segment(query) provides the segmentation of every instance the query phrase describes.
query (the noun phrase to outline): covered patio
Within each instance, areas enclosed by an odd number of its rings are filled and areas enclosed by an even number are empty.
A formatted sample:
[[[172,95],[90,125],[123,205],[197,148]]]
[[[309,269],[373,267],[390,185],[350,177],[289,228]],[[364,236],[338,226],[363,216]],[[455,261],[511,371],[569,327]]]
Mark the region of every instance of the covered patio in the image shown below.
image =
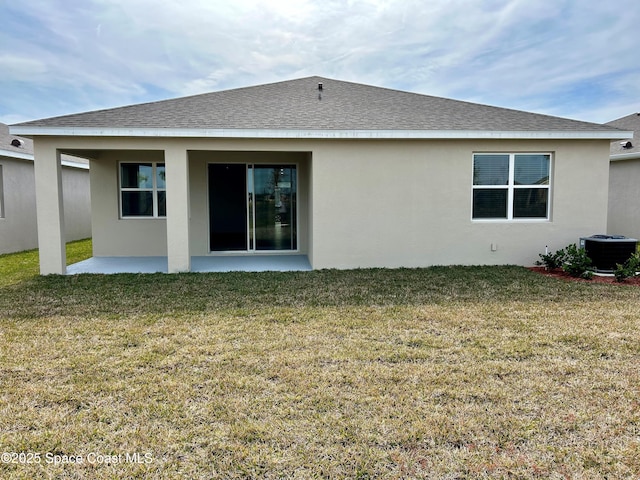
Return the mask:
[[[312,271],[307,255],[230,255],[226,256],[199,256],[191,257],[191,272],[229,272],[236,271],[253,272],[276,271]],[[168,273],[168,258],[164,256],[152,256],[118,257],[113,256],[109,257],[95,257],[67,266],[66,275],[87,274],[147,273]]]

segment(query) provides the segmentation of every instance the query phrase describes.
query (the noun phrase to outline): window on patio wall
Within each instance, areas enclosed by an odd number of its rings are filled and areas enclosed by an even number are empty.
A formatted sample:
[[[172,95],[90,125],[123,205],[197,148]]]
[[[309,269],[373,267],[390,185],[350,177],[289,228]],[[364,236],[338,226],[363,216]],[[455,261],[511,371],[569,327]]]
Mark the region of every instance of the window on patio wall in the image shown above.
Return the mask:
[[[166,217],[166,196],[165,163],[150,162],[146,163],[120,162],[120,213],[122,218],[152,217]]]
[[[550,188],[551,154],[527,153],[514,154],[506,153],[486,154],[474,154],[473,163],[473,192],[472,219],[477,220],[548,220],[550,209]]]

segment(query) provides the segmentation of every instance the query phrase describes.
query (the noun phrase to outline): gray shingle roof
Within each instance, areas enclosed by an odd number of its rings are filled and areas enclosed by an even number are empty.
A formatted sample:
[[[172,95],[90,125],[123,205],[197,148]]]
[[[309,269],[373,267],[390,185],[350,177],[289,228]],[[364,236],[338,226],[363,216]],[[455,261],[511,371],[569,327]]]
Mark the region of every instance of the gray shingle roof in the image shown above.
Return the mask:
[[[634,135],[632,139],[629,139],[633,147],[624,149],[620,141],[615,141],[611,142],[611,155],[630,154],[640,154],[640,113],[634,113],[629,115],[607,123],[607,125],[620,129],[634,131]]]
[[[602,125],[430,96],[319,77],[309,77],[294,80],[110,109],[39,120],[18,124],[21,134],[27,130],[23,127],[114,128],[221,129],[326,130],[413,130],[514,131],[607,132],[615,129]],[[318,83],[323,83],[323,90],[319,99]]]

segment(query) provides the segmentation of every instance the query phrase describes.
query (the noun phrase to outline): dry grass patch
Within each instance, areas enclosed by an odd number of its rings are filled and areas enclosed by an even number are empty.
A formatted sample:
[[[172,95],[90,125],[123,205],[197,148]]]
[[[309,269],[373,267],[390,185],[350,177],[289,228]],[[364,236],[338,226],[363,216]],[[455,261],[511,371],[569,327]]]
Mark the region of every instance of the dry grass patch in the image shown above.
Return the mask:
[[[202,276],[202,284],[227,280],[224,297],[212,305],[192,276],[145,276],[136,280],[158,279],[165,296],[176,301],[160,308],[147,301],[134,287],[123,288],[124,277],[114,278],[110,288],[122,292],[117,302],[107,287],[104,300],[88,300],[89,284],[97,295],[109,281],[83,278],[38,280],[24,287],[33,300],[55,297],[48,284],[68,295],[68,305],[38,306],[15,300],[0,321],[0,443],[4,451],[42,453],[41,464],[0,464],[1,478],[596,478],[630,478],[640,475],[640,400],[638,290],[622,287],[570,286],[524,273],[513,274],[511,301],[500,294],[499,279],[485,279],[482,289],[467,291],[456,281],[443,279],[429,299],[407,294],[420,277],[426,286],[431,280],[428,271],[386,272],[394,287],[366,287],[358,275],[375,277],[378,272],[311,273],[306,276]],[[91,463],[86,460],[91,452],[103,455],[149,454],[150,463]],[[83,456],[84,464],[51,465],[44,462],[45,453]],[[262,303],[246,295],[248,289],[273,300],[282,290],[292,293],[288,301]],[[313,293],[321,276],[335,280],[322,292]],[[192,300],[191,310],[180,299]]]

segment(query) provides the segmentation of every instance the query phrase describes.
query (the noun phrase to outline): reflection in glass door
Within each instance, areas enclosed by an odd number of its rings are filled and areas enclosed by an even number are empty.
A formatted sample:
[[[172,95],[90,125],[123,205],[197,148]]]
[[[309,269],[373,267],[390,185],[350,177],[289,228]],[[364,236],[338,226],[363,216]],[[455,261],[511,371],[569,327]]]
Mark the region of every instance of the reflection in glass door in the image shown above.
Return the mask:
[[[296,167],[291,165],[255,165],[253,169],[254,174],[253,183],[253,200],[255,250],[293,250],[297,249],[296,226],[297,211],[296,196]]]
[[[297,249],[297,178],[295,165],[209,164],[209,173],[210,251],[272,251]]]

